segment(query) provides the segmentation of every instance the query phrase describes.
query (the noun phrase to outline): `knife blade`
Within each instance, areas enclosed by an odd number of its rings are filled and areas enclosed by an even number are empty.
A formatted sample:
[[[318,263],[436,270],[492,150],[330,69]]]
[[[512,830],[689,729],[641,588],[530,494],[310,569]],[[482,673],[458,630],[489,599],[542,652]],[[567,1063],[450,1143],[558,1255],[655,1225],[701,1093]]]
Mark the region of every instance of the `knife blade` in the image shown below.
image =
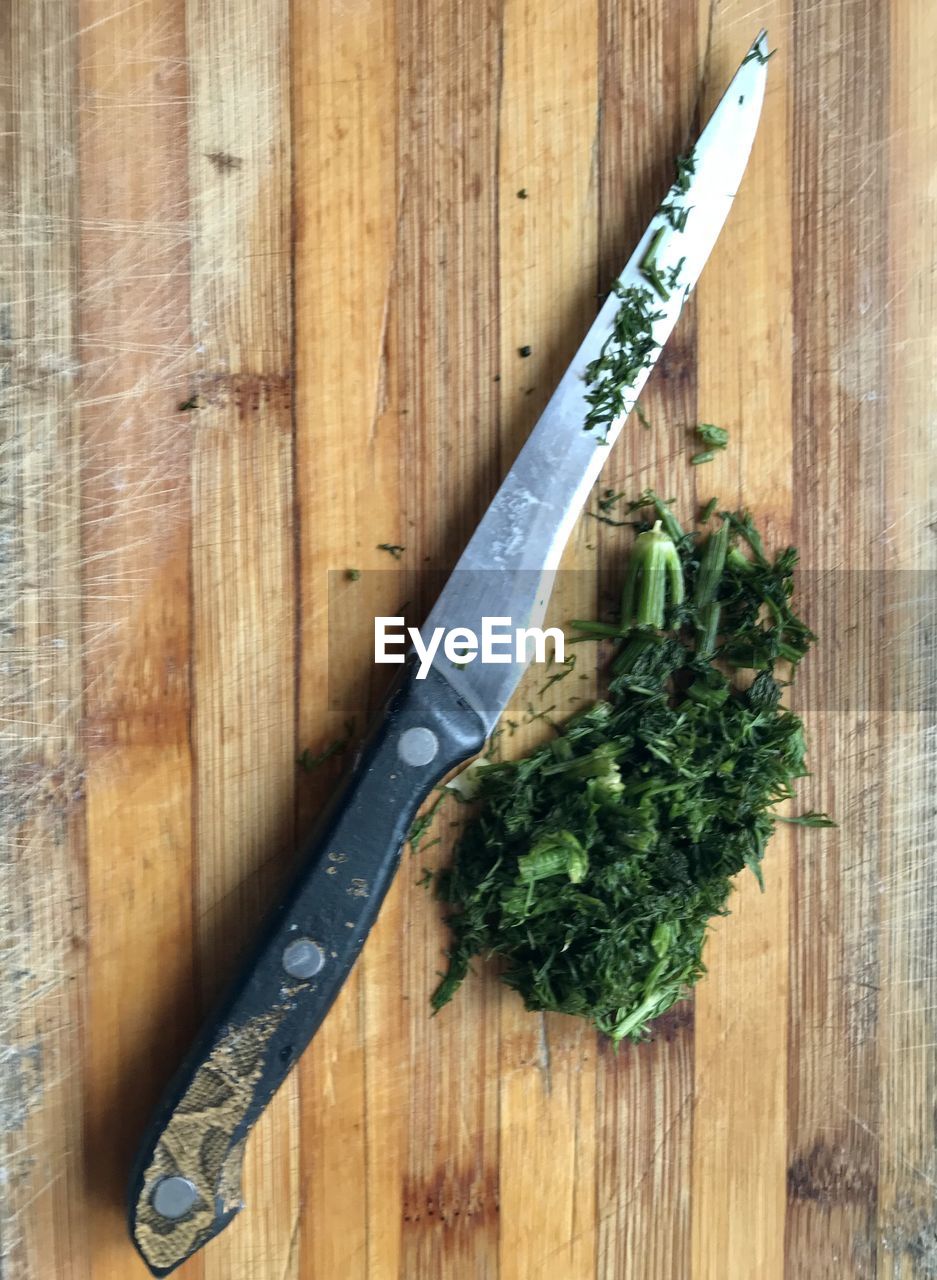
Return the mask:
[[[659,211],[650,222],[618,280],[620,290],[636,289],[648,294],[658,318],[650,324],[656,350],[626,391],[624,413],[610,424],[604,437],[574,427],[584,422],[588,411],[586,370],[608,341],[621,300],[616,292],[610,294],[448,579],[421,632],[428,636],[436,628],[466,627],[478,636],[483,615],[511,617],[513,626],[538,626],[544,617],[556,569],[577,517],[683,308],[703,269],[731,207],[748,162],[762,107],[766,81],[767,35],[760,32],[691,152],[693,172],[686,174],[686,191],[672,189],[666,202],[676,211],[673,218]],[[475,664],[459,668],[445,664],[447,679],[473,706],[491,732],[527,664]],[[656,240],[657,274],[666,278],[681,263],[676,284],[664,300],[651,287],[641,267]],[[683,231],[674,227],[683,208],[687,210]]]
[[[408,661],[345,784],[300,854],[300,875],[268,919],[237,978],[212,1012],[166,1091],[142,1140],[130,1181],[128,1213],[131,1238],[153,1275],[166,1276],[222,1230],[240,1210],[240,1173],[244,1145],[251,1128],[324,1018],[360,951],[399,863],[401,850],[419,806],[443,775],[481,749],[527,665],[520,661],[459,666],[437,656],[422,680]],[[557,566],[575,520],[716,242],[743,176],[760,116],[766,81],[767,36],[761,31],[707,124],[668,199],[651,221],[617,283],[460,558],[421,631],[467,627],[479,634],[483,618],[499,617],[528,628],[542,621]],[[644,351],[612,413],[592,431],[584,428],[594,402],[594,361],[616,348],[623,299],[639,299],[646,324]]]

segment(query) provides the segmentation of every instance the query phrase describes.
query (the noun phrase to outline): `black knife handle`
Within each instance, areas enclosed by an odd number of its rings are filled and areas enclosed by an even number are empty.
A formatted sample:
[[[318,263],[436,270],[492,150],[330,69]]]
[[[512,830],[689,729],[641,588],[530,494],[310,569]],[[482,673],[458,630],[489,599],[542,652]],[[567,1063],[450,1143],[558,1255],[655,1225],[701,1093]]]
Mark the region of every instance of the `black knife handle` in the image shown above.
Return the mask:
[[[238,1212],[243,1147],[247,1134],[326,1015],[362,947],[398,865],[401,850],[417,810],[439,777],[480,749],[486,737],[483,721],[434,668],[420,681],[409,664],[351,772],[347,783],[304,851],[301,875],[270,918],[238,979],[209,1018],[158,1107],[140,1148],[130,1187],[129,1220],[133,1240],[153,1275],[164,1276],[219,1233]]]

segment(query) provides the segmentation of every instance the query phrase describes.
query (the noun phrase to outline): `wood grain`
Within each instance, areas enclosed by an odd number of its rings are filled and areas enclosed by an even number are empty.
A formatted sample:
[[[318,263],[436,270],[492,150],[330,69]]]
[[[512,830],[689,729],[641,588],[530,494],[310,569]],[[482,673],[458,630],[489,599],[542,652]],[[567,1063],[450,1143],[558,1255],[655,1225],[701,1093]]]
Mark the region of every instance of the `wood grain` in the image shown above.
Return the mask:
[[[880,1273],[908,1280],[937,1266],[937,1235],[934,1230],[937,1145],[933,1100],[937,1093],[937,970],[934,941],[937,882],[933,874],[935,766],[933,746],[935,717],[933,631],[926,620],[935,617],[935,548],[933,509],[935,487],[934,410],[937,304],[924,265],[936,260],[932,146],[937,126],[937,89],[925,46],[936,25],[931,7],[914,4],[894,9],[889,27],[889,217],[887,310],[891,321],[887,351],[889,452],[886,479],[885,565],[888,571],[885,724],[881,770],[886,780],[880,874],[881,932],[878,1048],[882,1086],[875,1135],[878,1143],[877,1236],[881,1249]]]
[[[765,893],[751,876],[739,876],[731,916],[715,923],[705,952],[709,976],[695,1000],[695,1038],[692,1197],[692,1274],[741,1278],[783,1274],[785,1257],[787,1104],[788,913],[792,840],[782,826],[773,839],[764,869]],[[751,506],[774,546],[789,543],[794,502],[792,468],[791,184],[788,157],[788,81],[782,51],[790,48],[786,7],[777,3],[759,15],[778,51],[748,172],[723,238],[697,293],[698,369],[698,417],[729,428],[731,446],[710,465],[697,467],[697,498],[702,505],[714,493],[730,503]],[[750,20],[746,5],[726,5],[709,35],[706,85],[710,93],[728,74]],[[707,92],[703,112],[715,104]]]
[[[788,1141],[789,1150],[788,1269],[822,1276],[887,1274],[888,1258],[879,1254],[876,1206],[879,1173],[878,1118],[882,1075],[876,1033],[881,982],[879,864],[886,833],[880,824],[887,787],[880,766],[887,727],[882,716],[882,615],[871,609],[852,627],[842,627],[840,604],[853,590],[851,581],[843,593],[816,591],[809,608],[818,633],[839,638],[838,668],[848,677],[824,686],[821,663],[807,674],[800,697],[810,710],[817,759],[837,759],[837,770],[820,772],[814,793],[821,806],[843,815],[841,831],[820,859],[805,841],[797,840],[793,869]],[[805,6],[795,16],[796,45],[791,79],[798,125],[792,135],[792,225],[810,224],[810,236],[800,236],[793,270],[794,346],[799,375],[794,383],[793,410],[797,433],[793,476],[799,500],[793,530],[807,566],[838,571],[857,581],[884,568],[881,531],[886,524],[881,403],[887,394],[887,241],[888,33],[885,10]],[[834,42],[843,55],[833,63],[823,53]],[[822,288],[823,306],[809,305],[810,291]],[[814,518],[815,511],[837,513],[827,521]],[[860,679],[869,694],[857,699]]]
[[[271,898],[292,853],[295,764],[295,617],[291,243],[291,149],[287,3],[246,3],[185,5],[189,95],[188,166],[190,190],[192,334],[196,344],[189,393],[193,400],[191,596],[193,696],[190,730],[195,769],[193,832],[197,860],[196,903],[202,1006],[218,994],[261,907]],[[245,1153],[243,1198],[257,1203],[256,1221],[248,1233],[229,1233],[202,1262],[205,1280],[251,1280],[262,1271],[289,1280],[293,1272],[300,1189],[295,1135],[299,1122],[297,1077],[275,1097],[269,1124]]]
[[[3,727],[0,736],[0,1103],[0,1268],[9,1274],[38,1275],[42,1264],[66,1280],[81,1274],[74,1264],[87,1232],[74,1190],[82,1181],[83,1098],[77,1038],[83,1019],[80,983],[84,965],[88,905],[82,882],[81,765],[78,743],[81,686],[79,483],[74,412],[76,357],[75,297],[77,262],[76,192],[72,176],[76,152],[76,85],[67,12],[58,7],[8,3],[0,13],[3,186],[0,247],[0,671]]]
[[[396,8],[399,195],[402,202],[396,334],[401,452],[399,500],[409,561],[416,566],[450,564],[472,529],[501,471],[497,373],[499,368],[498,233],[498,130],[504,59],[503,8],[498,0],[463,7],[444,0],[420,0]],[[404,976],[409,1035],[406,1152],[403,1165],[403,1234],[398,1268],[401,1275],[461,1275],[474,1280],[498,1273],[501,1224],[497,994],[482,985],[470,992],[468,1004],[432,1022],[421,1016],[436,981],[442,936],[437,913],[426,910],[427,894],[415,886],[417,867],[410,861],[402,870],[407,916],[402,935],[412,946]]]
[[[933,496],[935,372],[935,10],[926,0],[850,3],[641,0],[274,0],[12,0],[2,8],[5,189],[0,296],[4,468],[0,471],[4,728],[0,777],[2,1022],[0,1272],[5,1280],[133,1280],[146,1274],[124,1234],[122,1199],[129,1161],[148,1110],[291,862],[294,842],[339,780],[347,752],[305,776],[295,756],[359,734],[385,683],[369,662],[368,618],[400,607],[415,622],[496,488],[698,127],[760,24],[778,47],[754,157],[728,227],[643,401],[653,429],[628,428],[601,482],[631,492],[652,484],[688,511],[714,494],[751,505],[776,542],[801,546],[804,607],[822,639],[794,696],[810,726],[814,770],[802,799],[837,816],[837,832],[778,834],[767,857],[765,895],[746,878],[707,946],[708,977],[649,1044],[616,1052],[568,1019],[528,1016],[484,967],[436,1020],[426,1016],[446,936],[437,905],[415,881],[451,853],[449,817],[403,867],[351,982],[247,1148],[244,1215],[179,1275],[184,1280],[818,1280],[920,1280],[937,1273],[934,897]],[[555,622],[598,609],[620,574],[622,534],[585,517],[574,534],[552,608]],[[730,448],[707,468],[687,466],[698,419],[730,427]],[[558,714],[595,689],[590,679],[554,686]],[[515,721],[543,683],[533,672],[517,695]],[[537,738],[536,721],[500,743],[513,752]],[[405,546],[398,563],[377,544]]]
[[[123,1196],[134,1137],[194,1027],[193,999],[195,867],[192,838],[192,765],[190,737],[190,435],[187,418],[177,412],[191,340],[187,302],[190,236],[185,176],[186,86],[183,7],[146,2],[118,13],[98,0],[77,7],[78,31],[69,35],[78,69],[79,170],[101,178],[80,183],[78,317],[83,659],[83,760],[88,936],[85,982],[83,1070],[83,1157],[88,1256],[73,1265],[116,1275],[127,1262]]]

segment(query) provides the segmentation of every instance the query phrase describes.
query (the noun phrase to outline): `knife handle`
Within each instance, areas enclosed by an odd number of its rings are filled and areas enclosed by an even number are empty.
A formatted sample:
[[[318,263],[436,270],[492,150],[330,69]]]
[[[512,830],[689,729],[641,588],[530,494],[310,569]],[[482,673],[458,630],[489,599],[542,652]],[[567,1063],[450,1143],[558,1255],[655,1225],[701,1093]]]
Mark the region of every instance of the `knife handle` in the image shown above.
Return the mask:
[[[388,699],[382,718],[357,758],[347,783],[303,852],[301,874],[271,916],[239,976],[206,1023],[163,1098],[141,1144],[130,1186],[129,1221],[133,1241],[154,1275],[164,1276],[220,1232],[240,1210],[240,1175],[245,1137],[323,1020],[362,947],[398,865],[402,847],[420,804],[447,770],[479,751],[487,735],[482,720],[435,668],[418,681],[411,663]]]

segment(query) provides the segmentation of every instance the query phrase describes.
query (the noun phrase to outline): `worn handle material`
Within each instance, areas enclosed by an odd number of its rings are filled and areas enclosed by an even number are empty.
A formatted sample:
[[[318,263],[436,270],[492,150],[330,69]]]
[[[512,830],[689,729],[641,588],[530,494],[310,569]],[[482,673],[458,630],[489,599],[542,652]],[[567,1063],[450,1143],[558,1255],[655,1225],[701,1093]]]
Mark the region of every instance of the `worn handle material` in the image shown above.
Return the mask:
[[[240,1176],[244,1143],[254,1123],[326,1015],[362,947],[399,862],[400,851],[421,802],[444,773],[480,749],[486,736],[482,721],[435,668],[420,682],[409,667],[385,708],[384,715],[355,764],[347,784],[308,846],[300,877],[273,914],[238,979],[205,1026],[161,1102],[142,1144],[130,1186],[129,1220],[134,1242],[153,1274],[163,1277],[221,1231],[240,1209]]]

